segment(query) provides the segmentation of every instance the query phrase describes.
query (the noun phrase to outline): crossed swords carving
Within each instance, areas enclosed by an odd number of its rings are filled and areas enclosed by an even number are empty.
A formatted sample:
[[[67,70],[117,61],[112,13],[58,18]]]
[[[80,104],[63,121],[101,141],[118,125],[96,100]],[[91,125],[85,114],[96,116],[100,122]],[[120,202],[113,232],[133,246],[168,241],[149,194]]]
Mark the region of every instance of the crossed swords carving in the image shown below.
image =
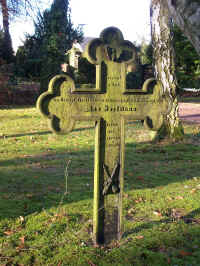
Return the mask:
[[[104,186],[102,194],[103,194],[104,197],[107,193],[108,194],[109,189],[111,188],[111,189],[114,194],[119,193],[120,190],[119,185],[119,174],[120,166],[119,161],[114,168],[111,175],[110,174],[106,165],[104,163],[103,166],[104,170],[107,176],[107,178],[105,182],[104,181]]]

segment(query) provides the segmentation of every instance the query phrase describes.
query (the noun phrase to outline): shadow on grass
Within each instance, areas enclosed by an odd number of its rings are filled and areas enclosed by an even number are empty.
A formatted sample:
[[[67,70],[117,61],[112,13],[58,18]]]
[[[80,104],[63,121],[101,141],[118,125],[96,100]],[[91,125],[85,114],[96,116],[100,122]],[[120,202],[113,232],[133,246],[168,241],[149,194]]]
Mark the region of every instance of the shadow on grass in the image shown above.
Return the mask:
[[[36,155],[28,155],[24,157],[1,161],[0,178],[1,176],[0,197],[0,218],[14,218],[27,215],[35,212],[39,212],[43,209],[47,209],[60,204],[61,199],[66,191],[66,189],[71,192],[64,197],[64,203],[68,203],[75,202],[92,198],[93,192],[93,157],[94,151],[67,152],[64,148],[59,150],[47,152]],[[65,174],[67,160],[71,160],[72,162],[68,170],[69,177],[67,181]],[[91,170],[87,171],[89,167]]]
[[[8,110],[13,109],[22,109],[26,108],[27,109],[33,108],[36,106],[34,105],[0,105],[0,108],[1,110],[6,109],[4,110],[10,109]]]
[[[154,225],[160,225],[164,223],[171,223],[176,221],[182,221],[187,224],[200,224],[200,219],[195,219],[195,216],[200,214],[200,208],[196,209],[191,212],[190,212],[186,215],[181,216],[177,215],[171,215],[171,217],[159,220],[160,221],[151,221],[144,223],[143,224],[138,226],[132,230],[128,231],[124,233],[123,237],[127,237],[129,235],[134,233],[138,233],[143,230],[145,229],[149,229],[153,228]],[[134,219],[133,217],[133,221],[134,223]]]
[[[51,131],[43,131],[41,132],[37,132],[27,133],[15,134],[11,135],[1,136],[0,139],[3,138],[9,138],[18,137],[29,136],[40,135],[44,135],[52,133]]]
[[[40,135],[53,134],[52,131],[44,131],[40,132],[34,132],[30,133],[14,134],[12,135],[0,136],[0,140],[2,138],[9,138],[18,137],[29,136]],[[94,127],[86,127],[84,128],[78,128],[73,130],[74,132],[78,131],[82,132],[80,131],[85,131],[90,129],[94,129]]]
[[[65,148],[35,155],[29,155],[25,157],[16,158],[12,160],[5,160],[1,162],[2,167],[0,171],[1,180],[0,193],[0,217],[17,217],[33,213],[33,212],[40,211],[44,208],[50,208],[59,204],[67,186],[70,192],[64,198],[64,203],[76,202],[88,199],[92,199],[93,191],[93,170],[94,150],[80,150],[80,148],[72,149],[66,153]],[[130,143],[126,145],[125,168],[125,190],[153,188],[167,185],[171,183],[181,182],[199,175],[200,171],[199,152],[199,147],[188,144],[155,145],[150,143]],[[65,175],[66,165],[66,161],[71,161],[68,171],[67,184]],[[76,130],[85,130],[85,128]]]

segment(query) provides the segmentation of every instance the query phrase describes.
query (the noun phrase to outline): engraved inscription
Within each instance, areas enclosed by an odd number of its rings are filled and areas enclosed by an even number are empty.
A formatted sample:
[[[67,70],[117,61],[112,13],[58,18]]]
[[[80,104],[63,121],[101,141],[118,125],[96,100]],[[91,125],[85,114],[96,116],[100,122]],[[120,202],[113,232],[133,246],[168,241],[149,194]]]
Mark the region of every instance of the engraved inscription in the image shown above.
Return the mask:
[[[150,98],[149,96],[130,96],[127,100],[127,97],[117,99],[111,98],[106,99],[102,98],[93,97],[89,98],[79,97],[79,98],[71,96],[72,97],[66,97],[60,96],[62,97],[56,97],[51,100],[54,102],[56,102],[60,103],[64,102],[73,103],[105,103],[128,103],[161,103],[164,101],[161,99]]]
[[[121,75],[119,76],[108,76],[107,78],[108,84],[107,82],[108,87],[120,87],[122,78],[121,79]]]
[[[134,107],[118,106],[113,106],[105,105],[104,107],[94,106],[92,105],[88,107],[85,111],[86,112],[102,112],[100,111],[107,112],[132,112],[136,111],[136,108]]]
[[[104,111],[106,112],[110,112],[108,111],[113,112],[129,111],[131,112],[136,111],[136,108],[132,107],[120,106],[110,106],[106,105]]]
[[[116,123],[107,123],[106,132],[106,143],[108,147],[120,145],[121,138],[120,137],[120,126],[119,124],[115,122]]]

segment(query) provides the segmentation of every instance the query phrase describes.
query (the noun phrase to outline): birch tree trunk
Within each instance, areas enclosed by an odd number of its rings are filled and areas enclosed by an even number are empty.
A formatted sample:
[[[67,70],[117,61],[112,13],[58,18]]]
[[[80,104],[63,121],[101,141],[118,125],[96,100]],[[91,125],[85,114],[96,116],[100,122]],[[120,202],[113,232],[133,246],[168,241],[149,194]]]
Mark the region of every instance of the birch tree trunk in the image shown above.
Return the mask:
[[[151,29],[153,49],[153,53],[155,69],[155,75],[157,80],[161,81],[163,89],[162,94],[170,97],[172,104],[172,109],[169,115],[165,116],[165,122],[163,126],[158,133],[157,137],[160,139],[168,137],[168,138],[176,140],[183,137],[183,129],[178,116],[178,103],[176,95],[177,82],[175,74],[174,53],[172,42],[172,36],[170,28],[170,19],[169,15],[168,10],[164,4],[163,6],[163,0],[151,0]]]

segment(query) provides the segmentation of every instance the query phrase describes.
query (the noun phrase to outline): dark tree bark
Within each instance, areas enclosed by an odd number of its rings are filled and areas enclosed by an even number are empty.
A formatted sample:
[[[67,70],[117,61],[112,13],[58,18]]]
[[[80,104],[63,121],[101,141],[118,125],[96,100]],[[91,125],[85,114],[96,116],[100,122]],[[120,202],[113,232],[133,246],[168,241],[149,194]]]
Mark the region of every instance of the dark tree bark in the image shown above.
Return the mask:
[[[37,9],[37,8],[41,2],[41,0],[0,0],[0,12],[2,13],[4,37],[3,44],[4,51],[3,52],[4,56],[3,59],[5,59],[8,63],[12,62],[14,58],[13,56],[13,52],[11,36],[9,30],[9,26],[11,19],[15,18],[16,17],[20,17],[27,16],[27,15],[31,16],[32,11]]]
[[[8,9],[7,0],[0,0],[0,6],[2,11],[3,25],[4,34],[3,43],[3,59],[8,63],[12,62],[14,57],[13,56],[13,52],[12,43],[9,30],[9,13]]]
[[[3,26],[4,32],[9,32],[9,15],[8,11],[7,0],[0,0],[0,4],[2,12],[3,22]]]
[[[171,99],[171,103],[172,107],[170,114],[165,117],[165,122],[162,128],[158,133],[157,137],[162,138],[168,137],[175,140],[179,139],[183,137],[183,131],[178,115],[178,103],[176,95],[177,82],[175,72],[174,55],[174,51],[172,43],[171,25],[170,17],[168,12],[168,8],[163,4],[163,0],[152,0],[151,5],[151,28],[153,49],[153,53],[155,69],[155,75],[158,80],[162,82],[162,94],[167,96]]]

